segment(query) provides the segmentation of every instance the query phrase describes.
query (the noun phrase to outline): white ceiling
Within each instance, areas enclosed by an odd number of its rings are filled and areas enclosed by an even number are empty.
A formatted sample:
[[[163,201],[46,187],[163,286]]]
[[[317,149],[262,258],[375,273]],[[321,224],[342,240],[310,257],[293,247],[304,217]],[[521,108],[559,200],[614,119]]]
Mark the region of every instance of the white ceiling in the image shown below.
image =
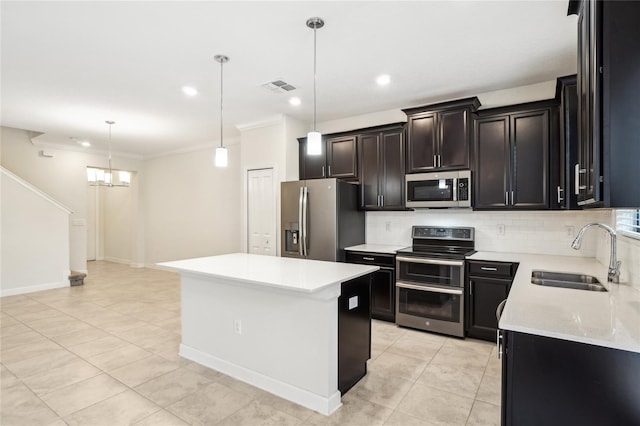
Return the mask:
[[[367,2],[359,1],[273,2],[17,2],[1,1],[1,125],[43,132],[47,140],[75,145],[71,137],[91,140],[93,148],[104,149],[107,131],[105,120],[114,120],[112,149],[146,157],[218,140],[220,73],[214,54],[227,54],[231,61],[225,65],[225,140],[238,136],[237,126],[285,113],[311,125],[313,82],[313,32],[304,25],[308,17],[321,16],[327,25],[318,31],[318,122],[472,95],[479,93],[551,80],[576,71],[576,19],[566,16],[567,1],[455,1]],[[288,103],[289,95],[272,93],[260,85],[280,78],[299,88],[290,93],[301,98],[303,104],[295,108]],[[379,88],[374,81],[381,72],[391,74],[392,83]],[[183,85],[196,86],[199,96],[189,99],[180,91]]]

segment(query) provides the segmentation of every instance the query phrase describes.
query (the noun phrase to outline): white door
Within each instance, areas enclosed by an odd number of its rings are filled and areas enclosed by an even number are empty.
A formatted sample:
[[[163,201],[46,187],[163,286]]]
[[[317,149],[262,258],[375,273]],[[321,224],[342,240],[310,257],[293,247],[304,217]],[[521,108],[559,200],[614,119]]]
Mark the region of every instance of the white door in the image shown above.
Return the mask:
[[[276,203],[274,189],[274,183],[273,168],[264,169],[248,170],[247,175],[247,209],[248,227],[247,231],[248,241],[248,253],[276,256]]]

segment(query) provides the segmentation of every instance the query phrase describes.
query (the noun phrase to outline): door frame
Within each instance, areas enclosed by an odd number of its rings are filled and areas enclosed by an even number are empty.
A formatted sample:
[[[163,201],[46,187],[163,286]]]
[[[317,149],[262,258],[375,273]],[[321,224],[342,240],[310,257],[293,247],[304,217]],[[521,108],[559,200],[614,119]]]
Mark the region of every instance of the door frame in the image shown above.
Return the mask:
[[[242,177],[243,181],[242,210],[241,250],[245,253],[249,253],[249,219],[248,202],[249,190],[248,192],[249,181],[248,176],[250,171],[271,169],[273,174],[273,193],[275,197],[275,210],[276,250],[275,255],[280,256],[281,233],[280,224],[280,179],[276,165],[264,165],[266,166],[248,167],[243,168],[243,173]]]

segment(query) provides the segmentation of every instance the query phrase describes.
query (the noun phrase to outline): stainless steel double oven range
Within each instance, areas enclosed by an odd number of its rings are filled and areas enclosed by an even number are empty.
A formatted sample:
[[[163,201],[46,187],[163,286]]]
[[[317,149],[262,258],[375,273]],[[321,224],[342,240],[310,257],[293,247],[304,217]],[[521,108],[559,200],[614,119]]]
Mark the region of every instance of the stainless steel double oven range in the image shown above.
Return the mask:
[[[464,337],[464,285],[465,257],[474,253],[474,227],[441,227],[413,226],[412,231],[412,246],[398,251],[396,257],[396,324],[403,326],[457,336]]]

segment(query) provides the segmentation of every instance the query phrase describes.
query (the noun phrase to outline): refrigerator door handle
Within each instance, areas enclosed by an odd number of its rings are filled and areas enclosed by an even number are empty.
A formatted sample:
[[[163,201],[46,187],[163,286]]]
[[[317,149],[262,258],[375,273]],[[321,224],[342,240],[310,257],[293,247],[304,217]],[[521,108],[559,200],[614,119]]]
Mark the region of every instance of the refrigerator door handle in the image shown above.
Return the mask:
[[[308,189],[305,185],[303,188],[303,254],[306,258],[308,255],[308,241],[307,243],[308,231],[307,221],[308,215]]]
[[[304,246],[303,248],[304,241],[303,218],[303,213],[304,187],[300,187],[299,190],[298,216],[299,221],[298,224],[299,233],[298,240],[298,251],[300,256],[304,256]]]

